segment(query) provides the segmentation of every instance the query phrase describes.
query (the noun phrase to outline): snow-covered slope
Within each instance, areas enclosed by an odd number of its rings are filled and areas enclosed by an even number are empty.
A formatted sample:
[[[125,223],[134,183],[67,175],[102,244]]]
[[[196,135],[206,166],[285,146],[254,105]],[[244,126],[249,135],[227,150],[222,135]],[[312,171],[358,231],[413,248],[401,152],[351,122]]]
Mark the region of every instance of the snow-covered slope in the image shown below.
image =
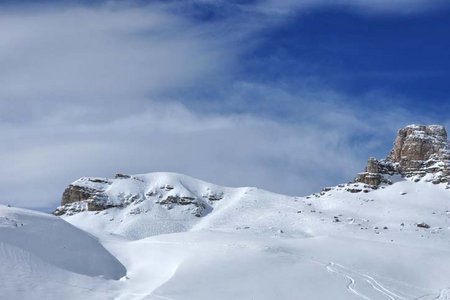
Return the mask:
[[[170,209],[155,203],[161,198],[149,199],[122,207],[109,208],[100,212],[88,211],[62,216],[69,222],[98,236],[104,245],[125,264],[128,278],[123,291],[125,299],[132,297],[130,290],[136,299],[353,299],[448,299],[450,271],[450,191],[445,183],[434,184],[424,179],[419,182],[398,176],[388,177],[393,184],[383,184],[376,189],[361,183],[351,183],[325,189],[320,193],[305,197],[293,197],[276,194],[255,188],[223,188],[187,176],[170,173],[154,173],[135,177],[146,178],[146,187],[152,189],[169,183],[171,195],[186,195],[187,191],[196,197],[202,197],[206,190],[223,193],[222,199],[212,202],[210,212],[202,217],[196,217],[183,204]],[[141,210],[139,214],[129,213],[137,209]]]
[[[65,293],[70,290],[74,295],[67,295],[67,298],[77,298],[76,293],[86,294],[86,289],[76,285],[83,282],[92,289],[101,286],[103,281],[118,280],[126,274],[126,268],[113,256],[92,236],[57,217],[42,213],[21,209],[0,206],[0,299],[45,299],[50,292],[65,297]]]
[[[170,173],[154,173],[132,177],[145,178],[145,188],[139,190],[122,180],[120,189],[113,184],[109,192],[140,193],[157,188],[163,196],[132,202],[121,207],[113,207],[98,211],[84,211],[62,216],[65,220],[97,236],[103,246],[122,263],[126,271],[92,238],[57,218],[43,214],[3,207],[0,231],[1,249],[0,260],[2,264],[0,298],[43,299],[78,299],[82,298],[113,299],[450,299],[450,192],[445,184],[434,184],[425,180],[418,182],[397,176],[391,177],[392,185],[382,184],[377,190],[360,183],[352,183],[324,189],[321,193],[305,197],[291,197],[272,193],[255,188],[224,188],[182,175]],[[155,203],[169,195],[195,196],[211,206],[209,212],[202,217],[195,216],[188,205],[175,204],[172,208]],[[221,195],[220,200],[208,201],[207,192]]]
[[[393,185],[384,184],[376,189],[361,183],[352,183],[324,189],[322,192],[305,197],[293,197],[276,194],[256,188],[228,188],[215,185],[180,174],[170,173],[151,173],[132,176],[128,179],[110,180],[109,188],[105,192],[111,200],[118,203],[123,195],[136,200],[124,205],[122,201],[118,206],[98,211],[84,211],[72,214],[70,210],[62,217],[69,222],[90,232],[109,232],[127,239],[137,239],[167,233],[203,230],[237,231],[242,230],[276,234],[280,232],[301,236],[307,236],[337,232],[355,235],[367,235],[368,230],[375,240],[395,230],[401,231],[403,235],[428,232],[437,237],[447,233],[450,225],[450,191],[447,184],[433,184],[424,180],[418,182],[397,176],[388,176]],[[180,199],[190,198],[190,202],[198,201],[202,203],[208,212],[202,218],[191,211],[197,207],[191,204],[169,203],[165,200],[170,197]],[[432,227],[427,231],[421,231],[417,224],[425,223]],[[85,184],[91,183],[87,177],[80,180]],[[209,200],[212,194],[215,200]]]

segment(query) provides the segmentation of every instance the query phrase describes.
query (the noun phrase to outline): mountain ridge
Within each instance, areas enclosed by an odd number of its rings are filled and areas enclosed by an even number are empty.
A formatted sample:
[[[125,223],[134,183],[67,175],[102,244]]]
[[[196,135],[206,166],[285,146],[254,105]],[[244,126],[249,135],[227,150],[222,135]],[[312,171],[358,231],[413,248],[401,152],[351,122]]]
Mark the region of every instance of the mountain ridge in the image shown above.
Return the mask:
[[[117,173],[114,178],[83,177],[70,184],[64,191],[60,206],[54,210],[53,215],[70,215],[84,211],[101,211],[112,208],[121,208],[144,201],[152,201],[170,210],[176,206],[185,206],[197,217],[204,217],[214,209],[215,203],[223,198],[224,190],[240,189],[236,188],[222,187],[186,175],[168,172],[157,172],[148,174],[130,175]],[[364,172],[358,173],[353,182],[325,188],[319,193],[312,194],[316,196],[330,190],[345,187],[345,190],[352,193],[367,192],[378,189],[382,184],[388,185],[392,183],[392,178],[398,176],[413,180],[415,182],[422,180],[436,184],[443,183],[447,184],[446,188],[450,188],[450,149],[445,128],[440,125],[422,125],[412,124],[398,130],[392,149],[384,160],[379,160],[370,156]],[[193,193],[190,189],[183,185],[183,178],[190,182],[198,182],[205,187]],[[119,187],[125,188],[122,192]]]

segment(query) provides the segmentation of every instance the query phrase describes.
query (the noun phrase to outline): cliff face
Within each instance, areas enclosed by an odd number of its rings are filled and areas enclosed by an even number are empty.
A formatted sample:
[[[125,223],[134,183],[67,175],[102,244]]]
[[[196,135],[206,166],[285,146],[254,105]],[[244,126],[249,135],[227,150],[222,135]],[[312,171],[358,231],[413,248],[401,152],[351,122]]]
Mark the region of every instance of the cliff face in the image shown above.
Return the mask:
[[[112,181],[107,179],[93,178],[81,178],[68,186],[63,193],[61,201],[61,206],[56,209],[52,214],[59,215],[64,214],[70,210],[73,212],[77,212],[86,210],[93,211],[98,211],[115,206],[111,203],[110,203],[106,194],[104,193],[112,183]]]
[[[422,125],[411,125],[399,130],[392,149],[386,160],[397,163],[402,171],[414,171],[423,167],[423,163],[431,159],[437,161],[449,160],[449,156],[447,136],[447,132],[443,126],[435,125],[426,126]]]
[[[369,158],[365,171],[357,175],[355,182],[361,182],[375,187],[384,182],[388,182],[384,175],[393,175],[397,174],[406,177],[414,177],[414,181],[419,181],[426,176],[428,180],[434,183],[449,182],[450,176],[449,168],[450,150],[447,138],[447,133],[444,127],[439,125],[408,125],[398,131],[393,147],[388,156],[383,160],[378,160],[374,158]]]

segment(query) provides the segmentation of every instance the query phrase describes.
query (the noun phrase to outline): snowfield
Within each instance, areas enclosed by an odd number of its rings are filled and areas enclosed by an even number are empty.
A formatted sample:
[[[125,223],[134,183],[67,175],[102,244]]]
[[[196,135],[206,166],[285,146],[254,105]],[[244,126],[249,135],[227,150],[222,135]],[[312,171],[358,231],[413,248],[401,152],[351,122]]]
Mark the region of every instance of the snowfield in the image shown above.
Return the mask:
[[[395,183],[374,190],[359,184],[347,184],[325,189],[320,193],[304,197],[293,197],[276,194],[256,188],[225,188],[175,173],[150,173],[112,181],[106,191],[114,201],[121,201],[131,195],[140,200],[98,212],[90,211],[64,215],[60,218],[36,212],[6,207],[0,208],[0,299],[255,299],[450,299],[450,192],[445,184],[433,184],[424,180],[417,182],[400,178],[391,178]],[[196,216],[196,206],[175,204],[162,205],[160,201],[168,196],[178,196],[199,199],[205,206],[201,217]]]
[[[50,298],[59,299],[79,299],[83,297],[94,297],[108,281],[114,282],[127,274],[125,267],[100,244],[96,238],[55,216],[28,210],[0,206],[0,299],[48,299],[50,294]],[[99,287],[99,291],[93,290]]]

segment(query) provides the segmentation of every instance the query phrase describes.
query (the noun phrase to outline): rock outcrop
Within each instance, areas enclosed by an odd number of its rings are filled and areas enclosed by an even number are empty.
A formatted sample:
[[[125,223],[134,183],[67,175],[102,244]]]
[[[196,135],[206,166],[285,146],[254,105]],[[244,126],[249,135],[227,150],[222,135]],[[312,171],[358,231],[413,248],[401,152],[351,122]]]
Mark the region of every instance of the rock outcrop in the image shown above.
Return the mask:
[[[386,160],[388,160],[398,164],[399,169],[403,172],[413,172],[423,168],[425,163],[431,160],[433,162],[445,161],[449,159],[448,143],[447,138],[447,132],[443,126],[435,125],[426,126],[422,125],[411,125],[399,130],[393,148]]]
[[[355,182],[359,182],[367,184],[373,187],[377,187],[382,183],[389,183],[389,179],[387,175],[400,175],[404,177],[413,177],[416,182],[423,178],[434,183],[450,182],[450,149],[447,138],[447,133],[444,127],[439,125],[408,125],[398,131],[393,147],[388,156],[383,160],[378,160],[374,158],[369,158],[365,171],[357,175]]]
[[[105,193],[108,186],[112,184],[111,180],[100,178],[82,178],[71,184],[64,190],[61,201],[61,206],[56,209],[52,214],[61,215],[69,211],[78,212],[86,210],[91,211],[99,211],[116,206],[108,201],[108,197]]]
[[[188,211],[193,215],[200,218],[210,212],[215,202],[221,200],[224,196],[224,192],[219,189],[216,190],[208,187],[200,191],[190,188],[177,179],[178,174],[175,176],[168,173],[161,173],[161,178],[157,175],[147,174],[134,176],[121,174],[116,174],[115,179],[95,178],[81,178],[69,185],[63,193],[60,206],[52,213],[56,215],[71,215],[79,212],[88,211],[102,211],[111,208],[123,208],[132,205],[139,207],[138,203],[147,202],[144,210],[148,210],[152,207],[161,207],[167,210],[178,208]]]

